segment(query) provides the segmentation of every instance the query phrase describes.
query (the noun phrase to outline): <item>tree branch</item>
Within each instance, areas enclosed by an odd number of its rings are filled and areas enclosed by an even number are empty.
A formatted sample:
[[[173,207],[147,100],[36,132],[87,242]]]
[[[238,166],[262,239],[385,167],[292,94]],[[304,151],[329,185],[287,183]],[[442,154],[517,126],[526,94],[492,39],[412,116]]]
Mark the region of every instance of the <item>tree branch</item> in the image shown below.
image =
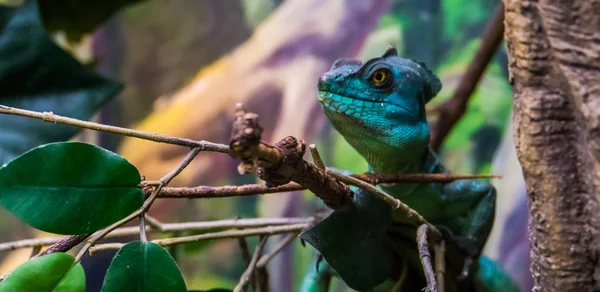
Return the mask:
[[[75,235],[64,237],[54,243],[48,248],[34,257],[37,257],[56,252],[65,252],[76,246],[82,242],[89,237],[92,233],[84,235]],[[44,244],[38,244],[37,246],[41,246]]]
[[[468,101],[477,87],[479,81],[502,41],[504,32],[504,11],[502,3],[500,3],[483,34],[481,44],[474,56],[469,66],[463,75],[460,82],[453,95],[449,100],[434,110],[438,113],[437,121],[432,125],[431,130],[430,146],[436,152],[438,152],[444,140],[454,126],[465,113]]]
[[[257,264],[257,268],[265,268],[269,261],[273,258],[287,246],[291,243],[297,238],[297,234],[293,233],[295,234],[290,234],[279,242],[268,254],[262,256]]]
[[[310,225],[307,223],[300,223],[296,224],[291,224],[279,226],[269,226],[265,227],[240,230],[231,230],[190,236],[153,240],[151,241],[162,246],[167,246],[207,240],[231,238],[250,237],[248,236],[272,235],[284,233],[298,233]],[[100,244],[90,248],[89,250],[91,254],[101,251],[115,249],[119,249],[125,244],[119,243],[110,243],[106,244]]]
[[[280,186],[270,187],[264,184],[250,184],[235,186],[221,186],[217,187],[209,186],[185,187],[163,187],[158,196],[160,198],[171,198],[175,199],[182,198],[219,198],[269,194],[305,190],[308,188],[296,183],[292,182]],[[500,178],[503,176],[493,175],[458,175],[436,174],[387,174],[366,173],[352,175],[350,176],[372,184],[395,183],[439,182],[444,183],[465,179],[479,179]],[[149,195],[153,189],[152,188],[149,187],[145,189]]]
[[[427,235],[429,227],[424,224],[418,228],[417,233],[417,239],[419,255],[423,268],[427,284],[427,287],[425,288],[425,292],[438,292],[437,288],[435,275],[432,267],[430,251],[429,251]]]
[[[51,112],[37,112],[0,105],[0,114],[4,114],[21,116],[38,119],[48,122],[69,125],[94,130],[138,138],[163,143],[178,145],[193,148],[198,148],[202,151],[212,151],[226,153],[229,151],[227,145],[203,141],[197,141],[183,138],[179,138],[136,130],[132,129],[106,125],[57,115]]]
[[[239,282],[234,289],[234,292],[239,292],[243,291],[245,287],[248,283],[255,270],[257,262],[262,253],[262,251],[268,239],[268,236],[263,236],[256,247],[252,258],[249,265],[245,271],[242,275]]]
[[[260,142],[262,129],[258,121],[258,116],[253,113],[247,113],[242,104],[238,104],[236,110],[236,119],[234,123],[230,141],[230,156],[243,160],[238,168],[241,173],[258,171],[259,176],[270,186],[278,186],[286,184],[292,181],[304,186],[320,198],[328,207],[335,209],[350,203],[354,194],[349,187],[326,174],[325,170],[317,167],[313,164],[304,160],[305,146],[304,142],[290,136],[279,141],[273,146]]]
[[[434,245],[435,268],[435,272],[437,284],[438,292],[445,292],[444,278],[445,272],[445,241],[442,240],[438,243]]]
[[[240,278],[239,282],[234,289],[234,292],[241,292],[245,290],[245,288],[253,274],[255,270],[257,261],[261,254],[268,239],[267,235],[260,238],[260,240],[256,247],[253,255],[249,265]]]
[[[146,231],[166,233],[181,231],[198,231],[225,228],[235,228],[239,229],[296,224],[308,224],[314,221],[313,217],[304,218],[265,218],[243,219],[235,219],[212,221],[189,222],[177,223],[156,223],[150,224],[151,220],[147,216],[146,220],[149,226],[146,226]],[[69,250],[73,247],[82,242],[87,238],[85,235],[75,235],[77,236],[35,238],[3,243],[0,243],[0,251],[14,250],[22,248],[45,246],[53,245],[38,255],[39,256],[54,252],[64,252]],[[133,226],[119,228],[107,234],[104,238],[111,238],[131,235],[135,235],[139,233],[139,227]]]
[[[506,10],[506,35],[509,58],[510,81],[513,87],[513,120],[516,151],[527,187],[529,214],[528,236],[530,244],[531,269],[534,285],[532,291],[560,292],[567,291],[600,291],[600,267],[599,263],[600,247],[600,203],[598,197],[600,186],[600,127],[600,63],[599,0],[579,1],[559,1],[505,0]]]

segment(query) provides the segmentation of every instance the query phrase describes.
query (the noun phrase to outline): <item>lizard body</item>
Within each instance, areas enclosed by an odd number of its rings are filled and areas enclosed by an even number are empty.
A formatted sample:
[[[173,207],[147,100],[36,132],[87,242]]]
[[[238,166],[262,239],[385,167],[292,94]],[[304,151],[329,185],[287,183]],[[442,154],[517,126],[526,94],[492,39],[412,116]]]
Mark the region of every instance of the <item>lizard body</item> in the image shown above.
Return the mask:
[[[363,63],[357,60],[340,59],[320,78],[318,99],[328,118],[349,144],[367,160],[371,171],[382,173],[446,173],[436,154],[429,147],[429,127],[426,119],[425,104],[441,90],[441,84],[438,78],[421,63],[398,57],[395,48],[389,48],[382,56]],[[390,279],[397,279],[404,273],[405,280],[400,291],[418,291],[426,286],[413,237],[410,241],[405,235],[417,229],[407,227],[402,215],[364,191],[354,188],[356,195],[351,205],[334,211],[330,216],[301,234],[302,238],[318,250],[324,258],[306,276],[302,292],[326,291],[330,276],[339,276],[353,289],[363,291],[379,287],[389,292]],[[441,228],[460,253],[460,261],[449,262],[446,271],[446,291],[509,292],[519,291],[509,277],[490,260],[480,255],[492,227],[495,209],[495,189],[490,183],[473,180],[462,180],[449,183],[417,183],[384,185],[379,187],[418,212],[431,223]],[[458,280],[465,262],[469,273],[465,279]]]

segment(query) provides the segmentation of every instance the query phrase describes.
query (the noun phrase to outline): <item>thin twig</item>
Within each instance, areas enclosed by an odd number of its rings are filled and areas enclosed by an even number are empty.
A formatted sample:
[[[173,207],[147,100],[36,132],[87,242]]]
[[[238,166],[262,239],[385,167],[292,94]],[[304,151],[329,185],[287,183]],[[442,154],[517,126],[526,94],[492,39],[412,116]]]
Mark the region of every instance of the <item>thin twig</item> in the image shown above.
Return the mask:
[[[379,189],[373,185],[366,182],[353,177],[342,174],[328,169],[326,173],[338,180],[347,184],[356,186],[361,188],[367,191],[387,203],[395,209],[400,208],[403,203],[399,200]]]
[[[305,190],[306,188],[296,183],[290,183],[275,187],[268,187],[263,184],[250,184],[235,186],[222,186],[216,187],[208,186],[186,187],[171,187],[163,188],[159,194],[159,198],[195,198],[220,198],[244,196],[264,194],[279,193],[295,191],[301,190]]]
[[[153,240],[153,242],[162,246],[167,246],[207,240],[232,238],[236,238],[263,235],[272,235],[284,233],[297,233],[308,227],[309,223],[301,223],[299,224],[292,224],[280,226],[270,226],[266,227],[240,230],[231,230],[190,236]],[[94,247],[90,248],[90,255],[100,251],[119,249],[125,244],[119,243],[109,243],[107,244],[100,244]]]
[[[394,174],[370,173],[365,173],[361,174],[354,174],[349,176],[374,184],[406,183],[449,183],[457,180],[478,179],[499,179],[503,177],[500,175],[457,175],[437,173],[416,173]]]
[[[88,239],[86,243],[81,249],[75,258],[76,262],[79,262],[88,250],[99,240],[115,229],[127,223],[137,217],[145,211],[152,204],[161,188],[159,185],[155,190],[139,209],[134,212],[126,217],[111,225],[103,229],[96,232]]]
[[[436,276],[438,292],[444,292],[445,290],[444,280],[445,270],[445,241],[442,240],[434,245],[435,272]]]
[[[192,198],[196,199],[201,198],[220,198],[267,194],[289,192],[303,190],[307,188],[297,183],[292,182],[276,187],[268,187],[263,184],[250,184],[235,186],[223,186],[215,187],[209,186],[187,187],[164,187],[159,194],[159,198]],[[395,183],[404,183],[435,182],[446,183],[458,180],[469,179],[478,179],[501,178],[501,176],[495,175],[459,175],[437,174],[385,174],[366,173],[362,174],[356,174],[350,176],[372,184]]]
[[[239,282],[234,289],[234,292],[240,292],[244,290],[255,270],[257,262],[261,255],[264,247],[268,239],[268,236],[263,236],[256,247],[252,258],[249,265],[240,278]]]
[[[314,164],[321,169],[326,169],[326,167],[315,144],[310,144],[309,147],[313,161]]]
[[[297,233],[292,233],[294,234],[290,234],[279,242],[269,253],[262,256],[257,264],[257,268],[264,268],[273,257],[274,257],[297,238]]]
[[[87,241],[75,258],[76,262],[79,262],[83,256],[89,249],[92,246],[99,240],[115,229],[125,224],[148,211],[161,189],[183,170],[195,157],[201,150],[200,148],[193,148],[179,165],[173,170],[161,178],[159,186],[154,189],[152,193],[139,209],[131,214],[108,227],[94,233]]]
[[[69,236],[67,237],[49,237],[29,239],[14,241],[12,242],[0,243],[0,251],[14,250],[22,248],[36,247],[41,246],[46,246],[54,244],[61,240],[66,240],[64,239],[71,237]]]
[[[425,292],[437,292],[436,278],[432,266],[431,261],[431,257],[428,245],[427,233],[429,228],[428,225],[423,224],[418,228],[417,233],[417,239],[419,255],[423,268],[427,284],[427,287],[425,288]]]
[[[304,223],[307,224],[315,220],[311,217],[303,218],[265,218],[243,219],[233,219],[213,221],[190,222],[176,223],[161,223],[157,225],[150,224],[152,217],[146,216],[146,224],[147,222],[146,231],[163,232],[192,231],[199,231],[212,229],[231,228],[253,228],[269,226],[296,224]],[[0,251],[14,250],[24,248],[53,245],[41,253],[43,254],[49,250],[60,251],[66,251],[86,239],[86,237],[78,236],[69,236],[65,237],[58,237],[36,238],[3,243],[0,243]],[[104,238],[111,238],[139,234],[139,227],[132,226],[119,228],[107,234]],[[79,238],[77,244],[74,244],[73,238]]]
[[[246,264],[246,266],[247,268],[250,263],[251,259],[251,257],[246,239],[244,237],[240,237],[239,239],[238,237],[238,243],[240,247],[241,253],[242,258]]]
[[[62,237],[57,240],[48,248],[34,257],[37,257],[56,252],[65,252],[76,246],[82,242],[89,237],[91,233],[90,234],[80,235],[74,235],[70,236]]]
[[[230,150],[227,145],[205,141],[199,141],[183,138],[179,138],[132,129],[106,125],[57,115],[51,112],[39,112],[21,109],[0,105],[0,114],[5,114],[23,116],[42,120],[46,122],[64,124],[93,130],[106,132],[143,139],[163,143],[178,145],[193,148],[199,148],[203,151],[212,151],[226,153]]]
[[[478,83],[502,41],[504,36],[504,8],[501,1],[482,36],[481,44],[476,52],[469,66],[463,75],[460,82],[453,95],[450,99],[436,109],[438,115],[437,120],[431,128],[431,134],[430,145],[435,152],[439,151],[443,141],[453,127],[464,114],[470,97],[477,87]]]
[[[154,229],[161,231],[163,231],[163,223],[162,223],[153,217],[147,214],[145,214],[145,221],[147,224],[148,225]]]
[[[163,187],[169,184],[174,177],[175,177],[185,169],[197,155],[198,154],[204,149],[200,148],[193,148],[186,156],[182,162],[174,169],[160,179],[161,183],[162,188]]]

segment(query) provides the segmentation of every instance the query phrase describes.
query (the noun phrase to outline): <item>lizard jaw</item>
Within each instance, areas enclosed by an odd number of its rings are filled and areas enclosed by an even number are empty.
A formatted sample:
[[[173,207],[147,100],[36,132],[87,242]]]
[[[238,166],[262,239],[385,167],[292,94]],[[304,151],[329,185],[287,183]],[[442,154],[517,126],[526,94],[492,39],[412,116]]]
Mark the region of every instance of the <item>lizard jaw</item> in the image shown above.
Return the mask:
[[[365,116],[370,115],[374,116],[381,115],[381,110],[397,113],[404,113],[406,110],[398,106],[389,103],[374,101],[369,101],[362,99],[358,99],[326,91],[319,91],[318,100],[322,105],[326,114],[336,127],[347,127],[349,123],[355,123],[359,126],[355,129],[362,129],[363,134],[368,136],[375,134],[379,136],[383,135],[379,126],[368,122]]]
[[[363,120],[362,115],[371,112],[376,112],[381,115],[382,110],[391,112],[394,114],[399,114],[407,112],[407,110],[397,105],[386,102],[380,101],[360,99],[347,96],[326,91],[318,91],[318,100],[322,105],[326,111],[329,111],[346,116],[353,119]]]

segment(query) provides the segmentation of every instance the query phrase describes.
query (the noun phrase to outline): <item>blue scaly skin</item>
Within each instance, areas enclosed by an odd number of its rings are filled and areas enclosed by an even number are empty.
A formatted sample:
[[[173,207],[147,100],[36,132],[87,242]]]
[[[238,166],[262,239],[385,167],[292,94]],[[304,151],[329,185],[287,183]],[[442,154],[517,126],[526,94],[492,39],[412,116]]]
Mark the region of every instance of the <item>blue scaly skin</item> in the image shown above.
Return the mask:
[[[425,112],[425,104],[441,90],[441,84],[438,78],[421,63],[399,57],[391,46],[382,56],[363,63],[357,60],[340,59],[320,78],[318,99],[335,128],[368,162],[370,171],[381,173],[446,173],[444,168],[429,147],[429,128]],[[303,233],[301,237],[318,250],[323,257],[305,278],[301,292],[327,292],[330,276],[339,276],[353,289],[361,291],[389,291],[390,285],[403,273],[408,274],[400,291],[419,291],[425,286],[422,269],[415,244],[390,231],[395,227],[401,229],[403,216],[363,191],[355,189],[356,195],[352,206],[334,212],[327,218]],[[491,230],[495,214],[495,189],[490,183],[473,180],[461,180],[450,183],[421,183],[385,185],[380,188],[409,206],[444,231],[447,240],[453,242],[460,252],[461,264],[447,264],[445,282],[447,291],[510,292],[519,291],[508,275],[492,261],[480,255]]]

